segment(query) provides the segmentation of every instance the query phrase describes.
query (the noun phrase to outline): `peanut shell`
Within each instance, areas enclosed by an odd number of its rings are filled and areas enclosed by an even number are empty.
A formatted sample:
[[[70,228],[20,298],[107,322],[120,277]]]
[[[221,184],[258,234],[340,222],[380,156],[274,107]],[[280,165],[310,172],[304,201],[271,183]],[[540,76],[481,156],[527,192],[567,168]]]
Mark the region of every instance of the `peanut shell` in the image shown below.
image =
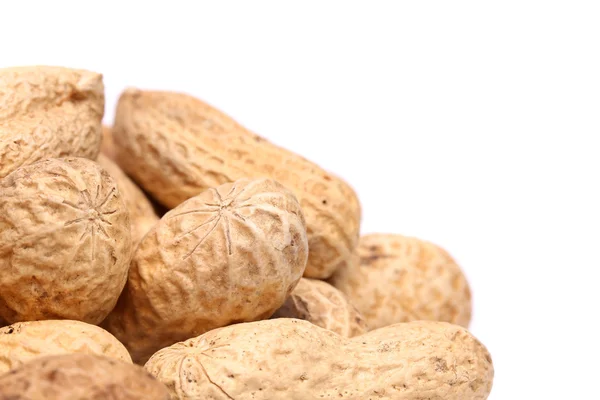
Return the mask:
[[[45,320],[41,321],[20,322],[0,329],[0,375],[20,366],[29,361],[39,356],[77,353],[102,355],[115,358],[125,362],[132,363],[131,357],[124,346],[113,336],[108,332],[97,326],[78,321],[66,320]]]
[[[292,293],[287,299],[283,306],[276,311],[272,318],[293,318],[305,320],[323,328],[330,330],[344,337],[351,337],[363,334],[368,331],[365,319],[343,293],[331,285],[323,281],[312,279],[302,278]]]
[[[347,295],[350,300],[366,318],[369,328],[374,329],[400,322],[419,320],[431,320],[448,322],[468,327],[471,316],[471,295],[468,283],[459,266],[447,252],[438,246],[420,239],[393,234],[370,234],[361,237],[357,251],[356,262],[347,268],[338,270],[330,282]]]
[[[296,400],[319,399],[371,400],[421,400],[425,399],[454,400],[485,400],[491,391],[494,372],[491,358],[486,348],[464,328],[442,322],[422,321],[396,324],[350,339],[344,338],[303,320],[285,318],[234,325],[210,331],[205,334],[160,350],[150,358],[145,368],[170,389],[172,399],[253,400],[281,399]]]
[[[28,165],[46,158],[73,156],[95,159],[100,149],[101,141],[101,122],[104,112],[104,88],[101,74],[87,71],[59,67],[35,66],[0,69],[0,179],[21,166]]]
[[[292,193],[275,181],[267,179],[251,180],[243,179],[208,190],[186,201],[166,214],[141,241],[133,257],[127,285],[115,309],[105,323],[106,328],[127,346],[135,362],[143,363],[158,349],[200,334],[212,329],[234,323],[268,318],[282,305],[301,277],[306,264],[308,249],[305,224],[300,205]]]
[[[274,179],[290,189],[300,201],[306,220],[310,251],[305,277],[326,278],[350,261],[358,239],[361,214],[359,202],[355,193],[344,181],[326,172],[310,161],[275,145],[249,131],[220,111],[193,97],[179,93],[143,91],[131,89],[122,94],[118,104],[113,131],[118,165],[154,197],[168,207],[173,207],[207,189],[245,177],[254,178],[266,177]]]
[[[49,319],[64,319],[79,320],[93,324],[99,324],[113,308],[125,283],[132,250],[129,217],[115,181],[106,171],[93,161],[81,158],[50,159],[22,167],[0,180],[0,316],[10,323],[22,321]]]
[[[166,400],[170,398],[168,390],[141,367],[112,358],[88,354],[66,354],[39,357],[0,377],[0,400],[98,400],[102,399],[119,400]]]

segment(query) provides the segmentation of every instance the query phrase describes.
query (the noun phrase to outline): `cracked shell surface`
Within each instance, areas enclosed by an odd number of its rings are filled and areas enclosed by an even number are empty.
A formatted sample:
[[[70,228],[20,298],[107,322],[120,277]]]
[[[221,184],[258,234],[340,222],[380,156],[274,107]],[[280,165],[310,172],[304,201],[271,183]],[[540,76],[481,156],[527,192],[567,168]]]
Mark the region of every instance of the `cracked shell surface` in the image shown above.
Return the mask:
[[[357,251],[356,262],[345,269],[340,269],[331,280],[332,284],[346,294],[362,313],[371,329],[402,322],[417,320],[431,320],[448,322],[468,327],[471,317],[471,295],[468,283],[460,267],[445,250],[427,241],[395,234],[369,234],[361,237]]]
[[[45,66],[0,69],[0,179],[19,167],[47,158],[73,156],[95,159],[101,147],[101,123],[104,113],[104,88],[101,74],[88,71]]]
[[[48,159],[22,167],[0,180],[0,315],[9,323],[32,320],[51,319],[70,319],[99,324],[114,306],[125,283],[132,249],[129,216],[113,178],[95,162],[81,158]]]
[[[99,154],[97,161],[115,180],[129,213],[132,231],[132,240],[135,247],[143,237],[159,220],[150,201],[139,187],[111,160],[106,155]]]
[[[172,399],[252,400],[273,399],[306,400],[311,399],[380,400],[388,399],[409,400],[484,400],[490,394],[494,372],[491,358],[486,348],[463,327],[440,322],[424,321],[397,324],[376,330],[351,339],[345,338],[305,321],[294,319],[276,319],[235,325],[218,329],[158,351],[145,365],[146,369],[169,388]]]
[[[343,337],[351,337],[363,334],[368,331],[365,319],[356,308],[341,291],[326,282],[314,279],[302,278],[292,293],[287,299],[283,306],[276,311],[272,318],[292,318],[305,320],[323,328],[330,330]]]
[[[298,155],[275,145],[249,131],[215,108],[193,97],[181,93],[141,91],[131,89],[124,92],[119,99],[113,131],[118,164],[156,199],[169,207],[173,207],[208,188],[243,178],[272,178],[292,190],[301,204],[306,220],[310,252],[304,276],[323,279],[328,277],[338,268],[349,262],[358,240],[361,211],[357,196],[348,184]]]
[[[97,326],[78,321],[66,320],[45,320],[41,321],[20,322],[0,329],[0,375],[12,369],[16,368],[33,359],[41,356],[77,353],[102,355],[118,359],[124,362],[132,363],[131,357],[124,346],[110,333]]]
[[[6,374],[0,376],[0,400],[89,400],[93,399],[128,400],[170,400],[169,393],[165,386],[156,380],[139,366],[112,358],[97,355],[83,354],[70,354],[47,356],[37,358]]]
[[[103,325],[127,346],[135,362],[143,363],[157,350],[177,342],[232,323],[269,318],[284,302],[302,276],[306,263],[308,251],[304,218],[297,200],[292,193],[275,181],[267,179],[251,180],[244,179],[208,190],[188,200],[166,214],[144,238],[134,254],[126,287],[115,309]]]

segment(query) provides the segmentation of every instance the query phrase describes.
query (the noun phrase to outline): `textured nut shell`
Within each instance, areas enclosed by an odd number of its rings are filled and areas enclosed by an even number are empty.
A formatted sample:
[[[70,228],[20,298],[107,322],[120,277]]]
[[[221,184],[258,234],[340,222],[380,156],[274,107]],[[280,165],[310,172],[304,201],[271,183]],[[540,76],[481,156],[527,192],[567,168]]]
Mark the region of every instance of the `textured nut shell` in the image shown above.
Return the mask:
[[[131,363],[131,358],[125,347],[113,336],[102,328],[79,321],[65,320],[47,320],[43,321],[20,322],[0,329],[0,375],[40,356],[76,353],[103,355]]]
[[[132,232],[132,240],[135,246],[143,237],[159,220],[150,201],[138,186],[111,160],[106,155],[99,154],[97,161],[115,180],[126,205],[130,217]]]
[[[358,239],[361,213],[359,202],[354,192],[346,183],[296,154],[276,146],[242,127],[225,114],[193,97],[177,93],[128,90],[122,94],[118,104],[114,129],[118,164],[137,182],[163,204],[172,207],[208,188],[245,177],[255,178],[264,177],[275,179],[294,192],[301,204],[307,223],[310,252],[305,277],[327,278],[338,268],[349,262]]]
[[[115,160],[115,146],[112,134],[112,129],[104,124],[102,127],[102,137],[101,154],[113,161]]]
[[[393,234],[369,234],[361,237],[357,251],[358,256],[356,262],[345,269],[339,269],[330,282],[347,295],[364,316],[370,329],[374,329],[396,323],[417,320],[431,320],[448,322],[468,327],[471,316],[471,295],[468,283],[460,268],[447,252],[434,244],[414,238]]]
[[[301,277],[306,264],[308,249],[304,220],[299,204],[291,192],[273,180],[262,179],[258,180],[241,180],[206,191],[168,212],[144,238],[136,250],[131,266],[127,285],[116,308],[107,319],[105,327],[127,346],[135,362],[144,363],[156,350],[215,328],[238,322],[268,318],[282,305]]]
[[[85,400],[96,399],[125,400],[166,400],[170,398],[168,390],[141,367],[112,358],[87,354],[68,354],[39,357],[0,377],[0,400]]]
[[[486,349],[464,328],[446,323],[426,321],[397,324],[350,339],[344,338],[305,321],[294,319],[277,319],[236,325],[214,330],[200,336],[161,350],[151,357],[145,368],[167,386],[171,392],[172,399],[232,399],[241,400],[282,399],[299,400],[329,398],[350,400],[383,399],[419,400],[424,399],[465,400],[485,400],[492,388],[493,368],[490,356]]]
[[[276,311],[272,318],[292,318],[305,320],[323,328],[330,330],[339,335],[346,337],[351,337],[363,334],[368,330],[364,318],[343,293],[324,281],[302,278],[292,293],[287,299],[283,306]]]
[[[104,112],[104,89],[101,75],[93,72],[56,67],[45,67],[41,66],[0,69],[0,179],[22,165],[28,165],[40,160],[55,157],[75,156],[95,159],[100,149],[101,141],[101,122]]]
[[[131,238],[129,217],[115,182],[106,171],[93,161],[80,158],[51,159],[22,167],[0,180],[0,315],[10,323],[29,320],[52,319],[72,319],[96,324],[101,322],[114,306],[125,283],[131,254]]]

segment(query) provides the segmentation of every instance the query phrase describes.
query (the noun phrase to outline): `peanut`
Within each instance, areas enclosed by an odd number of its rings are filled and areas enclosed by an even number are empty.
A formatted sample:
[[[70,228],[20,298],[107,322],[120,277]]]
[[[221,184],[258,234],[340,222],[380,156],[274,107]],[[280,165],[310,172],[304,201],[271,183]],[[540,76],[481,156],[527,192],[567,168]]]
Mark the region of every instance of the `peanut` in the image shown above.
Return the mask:
[[[286,302],[275,313],[271,318],[293,318],[305,320],[323,328],[330,330],[344,337],[352,337],[365,333],[367,328],[365,319],[349,301],[345,295],[334,287],[323,281],[312,279],[302,278]]]
[[[244,179],[208,190],[186,201],[166,214],[141,241],[133,257],[127,285],[115,309],[105,323],[106,328],[127,346],[135,362],[143,363],[158,349],[218,327],[238,322],[268,318],[282,305],[301,277],[306,264],[308,249],[304,218],[297,200],[292,193],[276,182],[268,179],[250,180]]]
[[[125,362],[132,363],[131,357],[124,346],[111,334],[97,326],[78,321],[64,320],[46,320],[42,321],[20,322],[0,329],[0,375],[25,363],[37,357],[51,355],[77,353],[102,355],[115,358]]]
[[[468,283],[460,268],[448,253],[437,245],[418,239],[394,234],[371,234],[360,237],[355,263],[346,268],[338,270],[331,280],[332,284],[347,295],[365,317],[370,328],[374,329],[396,323],[417,320],[431,320],[448,322],[468,327],[471,316],[471,295]]]
[[[0,69],[0,179],[21,166],[31,164],[37,161],[55,157],[75,156],[95,159],[100,149],[101,141],[101,122],[104,112],[104,89],[101,75],[93,72],[56,67],[46,67],[41,66]]]
[[[300,400],[330,398],[350,400],[381,400],[386,399],[409,400],[428,399],[461,400],[485,400],[490,392],[494,373],[491,358],[485,347],[462,327],[441,322],[423,321],[396,324],[350,339],[341,337],[306,321],[294,319],[275,319],[266,321],[238,324],[218,329],[161,350],[152,356],[144,367],[170,389],[172,399],[255,400],[268,399]]]
[[[177,93],[128,90],[121,95],[118,105],[113,129],[117,163],[152,196],[167,206],[173,207],[208,188],[246,177],[252,178],[267,177],[272,178],[292,190],[299,200],[306,218],[310,251],[305,276],[326,279],[338,268],[349,262],[358,239],[361,212],[359,202],[353,190],[342,180],[324,171],[316,165],[297,155],[272,144],[242,127],[225,114],[193,97]]]
[[[114,359],[97,355],[85,354],[65,354],[39,357],[23,365],[0,377],[0,400],[85,400],[96,399],[125,400],[169,400],[169,393],[163,385],[147,373],[141,367]]]
[[[113,308],[125,283],[131,255],[131,238],[129,217],[119,191],[113,178],[95,162],[81,158],[50,159],[21,167],[0,180],[0,316],[10,323],[21,321],[48,319],[70,319],[99,324]]]

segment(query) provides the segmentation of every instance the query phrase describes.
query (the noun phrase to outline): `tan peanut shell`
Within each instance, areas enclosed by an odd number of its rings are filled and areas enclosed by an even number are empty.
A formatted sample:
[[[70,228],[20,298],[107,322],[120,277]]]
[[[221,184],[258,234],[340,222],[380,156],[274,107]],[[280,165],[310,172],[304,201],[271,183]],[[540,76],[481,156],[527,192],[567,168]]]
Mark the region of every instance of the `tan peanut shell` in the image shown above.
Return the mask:
[[[292,318],[305,320],[344,337],[351,337],[363,334],[368,331],[365,319],[342,292],[326,282],[314,279],[302,278],[282,307],[276,311],[272,318]]]
[[[85,354],[64,354],[39,357],[0,377],[0,400],[133,400],[166,400],[170,398],[169,393],[165,386],[156,380],[139,366],[112,358],[97,355]]]
[[[143,237],[159,220],[150,201],[139,187],[111,160],[103,154],[99,154],[97,161],[115,180],[126,205],[130,218],[132,233],[132,240],[135,246]]]
[[[251,400],[275,399],[304,400],[310,399],[381,400],[389,399],[406,400],[438,399],[443,400],[485,400],[490,392],[494,373],[491,358],[486,348],[462,327],[440,322],[424,321],[396,324],[350,339],[345,338],[303,320],[291,319],[273,319],[265,321],[239,324],[210,331],[205,334],[160,350],[150,358],[144,367],[170,389],[172,399]]]
[[[20,322],[0,329],[0,375],[25,363],[37,357],[48,355],[52,355],[76,353],[102,355],[115,358],[125,362],[132,363],[131,358],[125,347],[112,335],[100,327],[82,322],[69,320],[45,320],[41,321]]]
[[[415,238],[394,234],[369,234],[361,237],[357,250],[356,262],[347,268],[338,270],[330,282],[349,297],[366,319],[370,329],[374,329],[396,323],[417,320],[431,320],[448,322],[468,327],[471,316],[471,295],[468,283],[460,268],[448,253],[437,245]]]
[[[94,161],[81,158],[50,159],[22,167],[0,180],[0,316],[10,323],[22,321],[46,319],[70,319],[99,324],[113,308],[125,283],[132,250],[129,217],[114,179]]]
[[[101,74],[87,71],[56,67],[39,66],[0,69],[0,179],[19,167],[47,158],[73,156],[95,159],[100,150],[101,140],[101,122],[104,112],[104,88]]]
[[[113,129],[118,165],[155,198],[170,208],[208,188],[245,177],[254,178],[267,177],[276,180],[294,192],[300,202],[306,219],[310,252],[305,276],[315,278],[327,278],[338,268],[349,262],[358,239],[361,213],[359,202],[353,190],[342,180],[326,172],[313,163],[252,133],[218,110],[195,98],[180,93],[143,91],[131,89],[124,92],[119,100]]]
[[[143,239],[133,257],[127,285],[116,308],[107,319],[104,326],[128,347],[134,361],[142,364],[158,349],[200,334],[215,328],[238,322],[269,318],[283,303],[301,277],[306,264],[308,249],[304,219],[299,203],[292,193],[275,181],[267,179],[251,180],[243,179],[208,190],[186,201],[166,214]]]
[[[112,129],[104,124],[102,127],[102,139],[101,150],[100,154],[102,154],[114,162],[115,160],[115,146],[112,134]]]

